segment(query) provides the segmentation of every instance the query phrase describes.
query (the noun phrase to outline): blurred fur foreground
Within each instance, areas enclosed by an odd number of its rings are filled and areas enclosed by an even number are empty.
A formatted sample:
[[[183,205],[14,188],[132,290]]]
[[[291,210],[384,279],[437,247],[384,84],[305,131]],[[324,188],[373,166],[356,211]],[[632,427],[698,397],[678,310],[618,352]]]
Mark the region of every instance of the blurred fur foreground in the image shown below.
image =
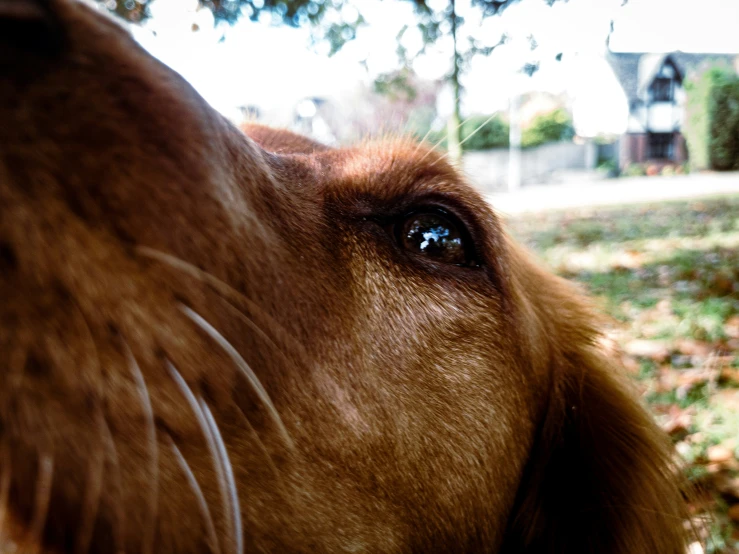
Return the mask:
[[[250,126],[244,135],[212,110],[179,76],[150,57],[116,24],[74,0],[0,0],[0,545],[56,552],[448,552],[684,554],[687,541],[685,506],[668,442],[620,379],[618,367],[600,345],[599,320],[575,288],[537,267],[506,235],[494,213],[437,152],[404,141],[333,150],[285,132]]]

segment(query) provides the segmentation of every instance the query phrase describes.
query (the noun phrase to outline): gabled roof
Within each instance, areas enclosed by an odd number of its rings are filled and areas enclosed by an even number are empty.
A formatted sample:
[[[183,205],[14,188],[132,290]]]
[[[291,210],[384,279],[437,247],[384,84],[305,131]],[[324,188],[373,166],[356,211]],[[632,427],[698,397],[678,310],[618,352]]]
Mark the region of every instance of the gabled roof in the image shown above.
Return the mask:
[[[716,63],[724,63],[733,66],[739,54],[713,54],[687,53],[678,51],[670,53],[634,53],[608,52],[607,59],[625,92],[630,105],[640,97],[640,93],[648,87],[653,77],[669,56],[681,75],[685,76],[704,67]]]

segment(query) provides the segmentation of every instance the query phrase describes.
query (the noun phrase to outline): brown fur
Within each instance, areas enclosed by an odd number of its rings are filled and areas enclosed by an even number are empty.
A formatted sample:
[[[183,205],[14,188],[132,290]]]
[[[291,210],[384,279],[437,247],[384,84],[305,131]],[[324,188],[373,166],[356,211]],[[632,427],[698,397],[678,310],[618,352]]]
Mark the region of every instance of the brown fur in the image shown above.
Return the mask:
[[[287,132],[251,125],[242,134],[214,112],[179,76],[146,55],[118,25],[71,0],[24,1],[31,10],[0,9],[0,28],[24,28],[24,33],[0,35],[0,416],[0,542],[38,543],[50,552],[234,552],[238,545],[246,552],[437,552],[683,554],[685,506],[673,471],[669,445],[599,347],[599,322],[577,289],[540,269],[507,237],[494,213],[439,154],[405,140],[331,149]],[[444,265],[405,253],[379,223],[429,204],[450,210],[468,227],[481,263],[479,268]]]

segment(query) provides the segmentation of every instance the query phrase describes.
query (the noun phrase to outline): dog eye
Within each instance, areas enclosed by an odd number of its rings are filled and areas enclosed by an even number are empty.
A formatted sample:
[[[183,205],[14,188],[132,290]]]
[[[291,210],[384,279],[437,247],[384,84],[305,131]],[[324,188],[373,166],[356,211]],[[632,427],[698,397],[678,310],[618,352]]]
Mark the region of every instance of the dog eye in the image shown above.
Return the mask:
[[[401,219],[396,226],[397,239],[401,247],[408,252],[425,257],[437,262],[456,265],[476,265],[473,258],[470,254],[469,240],[465,229],[451,217],[439,211],[418,211],[410,214]]]

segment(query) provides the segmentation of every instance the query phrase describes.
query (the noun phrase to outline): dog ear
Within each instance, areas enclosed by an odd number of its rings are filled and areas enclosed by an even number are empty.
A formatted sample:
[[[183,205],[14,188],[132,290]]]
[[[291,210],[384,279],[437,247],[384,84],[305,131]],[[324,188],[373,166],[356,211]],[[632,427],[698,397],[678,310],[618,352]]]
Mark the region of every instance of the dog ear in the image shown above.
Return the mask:
[[[285,129],[279,129],[268,127],[257,123],[247,122],[240,125],[240,130],[248,136],[261,147],[270,152],[281,154],[309,154],[329,150],[329,147],[311,139]]]
[[[551,378],[548,402],[504,540],[503,553],[592,554],[685,554],[690,533],[686,530],[687,506],[669,440],[638,401],[624,380],[620,366],[606,354],[592,325],[593,313],[569,284],[547,275],[551,282],[537,290],[546,290],[546,297],[538,297],[538,310],[547,346]]]

